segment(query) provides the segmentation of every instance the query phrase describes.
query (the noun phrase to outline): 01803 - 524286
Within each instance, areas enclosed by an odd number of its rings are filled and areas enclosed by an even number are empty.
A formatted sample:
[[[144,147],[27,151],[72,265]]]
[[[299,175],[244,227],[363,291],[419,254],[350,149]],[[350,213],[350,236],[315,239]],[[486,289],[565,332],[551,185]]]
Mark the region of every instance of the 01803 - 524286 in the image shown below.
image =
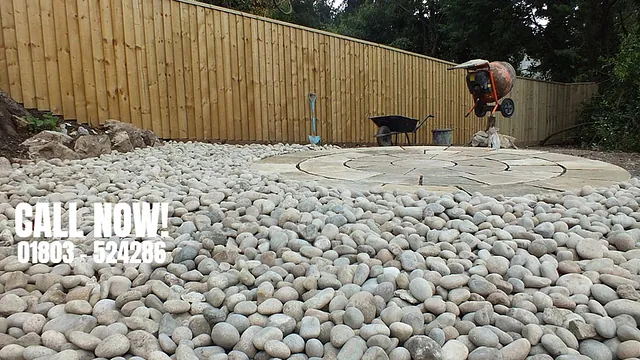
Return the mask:
[[[146,263],[163,263],[166,259],[165,245],[164,241],[158,240],[131,241],[123,240],[119,241],[109,240],[94,240],[92,246],[93,250],[92,257],[95,263],[107,263],[114,264],[119,262],[135,264]],[[54,241],[22,241],[17,244],[17,254],[18,260],[22,263],[72,263],[77,257],[84,258],[89,256],[85,254],[78,254],[75,250],[75,244],[70,241],[52,240]]]

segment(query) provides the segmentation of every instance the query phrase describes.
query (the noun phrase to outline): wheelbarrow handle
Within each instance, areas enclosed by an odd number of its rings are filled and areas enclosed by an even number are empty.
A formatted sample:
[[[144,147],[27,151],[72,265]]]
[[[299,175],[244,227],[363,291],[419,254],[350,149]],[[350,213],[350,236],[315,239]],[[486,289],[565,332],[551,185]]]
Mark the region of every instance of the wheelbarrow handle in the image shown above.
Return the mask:
[[[432,114],[430,114],[421,121],[416,128],[416,131],[421,128],[424,124],[429,118],[434,118],[436,117]]]

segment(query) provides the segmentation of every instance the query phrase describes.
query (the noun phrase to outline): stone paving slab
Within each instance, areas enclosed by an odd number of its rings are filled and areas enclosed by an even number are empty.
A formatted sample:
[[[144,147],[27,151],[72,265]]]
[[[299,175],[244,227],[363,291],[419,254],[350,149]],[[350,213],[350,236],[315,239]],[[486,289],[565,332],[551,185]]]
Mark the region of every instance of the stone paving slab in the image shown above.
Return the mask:
[[[314,181],[329,186],[361,190],[380,189],[410,192],[422,189],[439,193],[462,190],[471,193],[479,192],[489,196],[505,195],[509,197],[581,189],[585,184],[596,187],[612,185],[632,178],[626,170],[605,162],[536,150],[499,149],[495,150],[486,148],[427,146],[403,147],[396,146],[320,151],[309,151],[267,158],[253,164],[253,171],[268,174],[279,174],[283,179]]]

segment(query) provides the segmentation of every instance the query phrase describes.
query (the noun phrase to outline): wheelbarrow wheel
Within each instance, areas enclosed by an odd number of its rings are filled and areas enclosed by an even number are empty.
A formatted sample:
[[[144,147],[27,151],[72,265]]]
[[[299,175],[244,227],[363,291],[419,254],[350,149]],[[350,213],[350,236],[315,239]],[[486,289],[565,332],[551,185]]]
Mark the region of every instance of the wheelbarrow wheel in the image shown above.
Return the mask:
[[[501,105],[501,110],[500,110],[504,118],[509,118],[513,116],[515,110],[515,106],[514,102],[511,98],[507,98],[505,99],[504,99]]]
[[[388,126],[382,126],[378,128],[377,136],[377,142],[379,146],[392,146],[392,137],[391,132]]]

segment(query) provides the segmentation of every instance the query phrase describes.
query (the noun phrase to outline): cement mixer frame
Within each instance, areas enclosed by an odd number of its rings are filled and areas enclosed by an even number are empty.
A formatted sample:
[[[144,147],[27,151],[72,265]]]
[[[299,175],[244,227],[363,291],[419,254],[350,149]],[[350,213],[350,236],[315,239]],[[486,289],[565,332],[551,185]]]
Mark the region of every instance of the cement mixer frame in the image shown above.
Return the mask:
[[[493,72],[488,61],[484,60],[473,60],[463,64],[447,69],[450,70],[463,68],[467,70],[466,82],[473,99],[474,104],[464,117],[468,117],[473,111],[477,117],[482,118],[489,112],[491,117],[495,117],[495,112],[500,111],[504,118],[509,118],[514,115],[515,105],[513,100],[509,98],[504,98],[500,104],[500,100]]]

